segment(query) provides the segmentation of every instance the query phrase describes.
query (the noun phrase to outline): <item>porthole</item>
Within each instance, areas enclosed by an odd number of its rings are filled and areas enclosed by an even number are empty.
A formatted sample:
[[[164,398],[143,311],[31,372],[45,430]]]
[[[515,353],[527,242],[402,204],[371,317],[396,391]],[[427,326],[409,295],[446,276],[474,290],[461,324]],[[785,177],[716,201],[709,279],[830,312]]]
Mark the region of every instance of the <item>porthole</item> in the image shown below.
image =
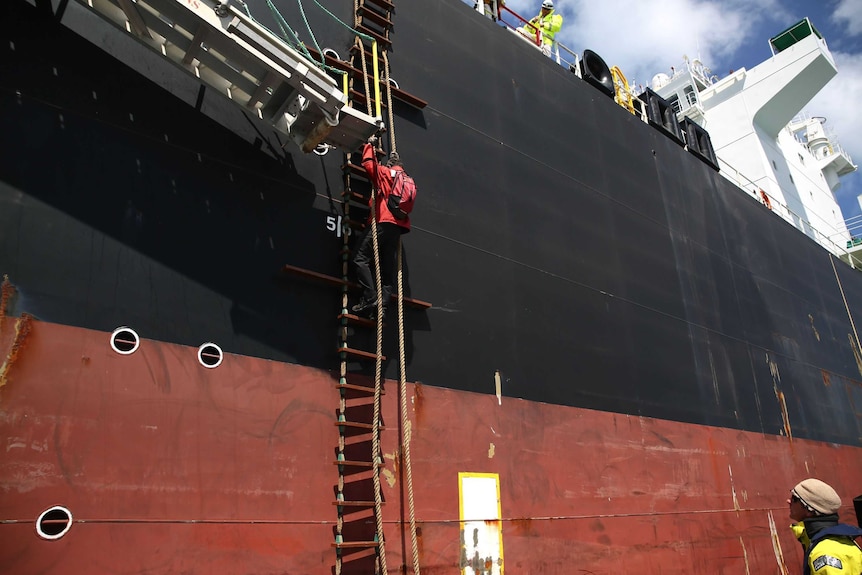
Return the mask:
[[[333,49],[327,47],[322,50],[324,56],[329,56],[335,59],[340,61],[341,59],[338,53]]]
[[[64,536],[70,529],[73,521],[71,512],[67,508],[60,506],[54,506],[41,513],[36,522],[36,531],[39,537],[48,540],[55,540]]]
[[[217,367],[223,362],[223,351],[218,345],[209,342],[201,345],[198,350],[198,360],[204,367],[212,369]]]
[[[110,341],[111,346],[114,351],[120,354],[129,355],[135,352],[138,348],[140,344],[140,339],[137,333],[129,327],[124,326],[115,329],[111,336]]]

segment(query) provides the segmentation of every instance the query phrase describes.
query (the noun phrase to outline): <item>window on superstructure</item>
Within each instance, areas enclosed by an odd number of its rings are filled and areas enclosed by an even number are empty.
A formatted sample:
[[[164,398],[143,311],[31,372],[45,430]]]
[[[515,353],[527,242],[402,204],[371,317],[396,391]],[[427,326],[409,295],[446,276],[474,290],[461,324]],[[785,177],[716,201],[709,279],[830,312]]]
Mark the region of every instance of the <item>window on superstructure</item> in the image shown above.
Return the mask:
[[[777,170],[777,165],[775,161],[773,160],[771,161],[773,166],[774,170]]]
[[[687,86],[684,91],[685,99],[689,107],[695,105],[697,102],[697,94],[692,86]]]
[[[795,183],[793,179],[792,174],[791,175],[790,173],[789,178],[791,182],[791,183]]]
[[[802,165],[806,164],[804,158],[802,154],[798,154],[799,160]]]
[[[681,107],[678,96],[676,94],[667,100],[675,114],[680,113]]]

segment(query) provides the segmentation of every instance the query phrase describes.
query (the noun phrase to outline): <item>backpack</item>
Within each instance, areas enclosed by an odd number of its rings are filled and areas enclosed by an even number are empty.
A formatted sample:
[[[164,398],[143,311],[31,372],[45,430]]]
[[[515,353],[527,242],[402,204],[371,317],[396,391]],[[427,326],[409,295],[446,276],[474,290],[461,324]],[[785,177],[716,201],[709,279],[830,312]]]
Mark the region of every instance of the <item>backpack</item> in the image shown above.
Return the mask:
[[[394,217],[399,220],[406,220],[413,208],[417,192],[414,179],[402,170],[396,172],[393,188],[387,200],[387,207]]]

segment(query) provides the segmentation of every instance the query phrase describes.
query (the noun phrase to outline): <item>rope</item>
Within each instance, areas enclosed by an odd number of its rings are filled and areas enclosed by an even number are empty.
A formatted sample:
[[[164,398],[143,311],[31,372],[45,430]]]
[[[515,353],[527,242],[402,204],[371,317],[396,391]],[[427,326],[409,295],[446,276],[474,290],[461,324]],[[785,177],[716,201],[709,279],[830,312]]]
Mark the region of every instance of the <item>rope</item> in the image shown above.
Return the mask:
[[[397,275],[398,285],[397,307],[398,311],[399,358],[401,409],[401,420],[404,427],[403,445],[404,457],[403,462],[407,480],[409,517],[414,574],[419,575],[420,569],[416,528],[414,494],[412,476],[412,469],[410,449],[411,433],[412,427],[408,416],[407,403],[406,368],[406,359],[404,337],[403,304],[403,280],[402,257],[402,245],[399,237],[398,254],[398,271]]]
[[[381,403],[383,323],[381,319],[384,308],[379,251],[376,202],[376,189],[372,188],[371,197],[371,207],[372,211],[371,228],[374,256],[375,272],[375,284],[377,296],[377,317],[376,328],[377,348],[375,366],[375,384],[373,414],[372,445],[372,454],[374,465],[373,480],[375,504],[375,513],[378,542],[378,549],[382,575],[387,575],[382,515],[382,501],[378,461],[380,450],[379,426]]]
[[[336,21],[356,35],[369,42],[373,41],[372,37],[363,33],[358,30],[359,19],[358,12],[359,8],[358,4],[358,0],[355,0],[354,4],[355,10],[354,9],[355,19],[355,27],[351,27],[340,19],[334,14],[318,2],[318,0],[314,0],[315,4],[330,16]]]
[[[293,38],[293,45],[302,51],[305,56],[313,61],[309,52],[302,41],[300,40],[298,35],[287,23],[277,8],[271,0],[266,0],[267,5],[280,28],[282,32],[282,37],[289,41],[291,35]],[[247,5],[243,2],[246,12],[250,18],[259,24],[253,17]]]
[[[834,256],[829,255],[830,260],[842,298],[853,332],[857,349],[861,355],[862,353],[862,348],[853,318],[839,277],[834,262]]]
[[[365,51],[363,46],[361,40],[357,38],[356,41],[360,55],[364,85],[366,103],[367,105],[367,111],[368,115],[372,115],[372,106],[368,72],[367,68],[367,64],[365,56]]]
[[[323,53],[318,43],[310,25],[307,19],[301,0],[297,0],[298,8],[299,6],[300,13],[313,42],[316,49],[321,58],[320,63],[325,66],[325,61]],[[267,0],[268,4],[271,0]]]
[[[302,52],[305,57],[321,69],[342,75],[346,75],[346,72],[337,68],[330,66],[325,63],[325,58],[317,43],[313,33],[309,26],[309,31],[320,55],[320,62],[316,61],[298,35],[289,25],[271,0],[266,0],[266,3],[269,8],[281,31],[281,37],[289,43],[296,49]],[[271,32],[266,26],[254,18],[247,4],[242,0],[236,0],[244,9],[248,17],[257,24],[268,31]],[[303,10],[302,14],[307,26],[308,24]],[[300,11],[302,7],[300,3]]]
[[[397,151],[394,124],[394,115],[392,103],[390,73],[388,57],[386,50],[381,50],[384,64],[384,77],[386,88],[386,96],[390,142],[390,151],[393,152]]]
[[[399,237],[398,252],[398,288],[397,298],[399,345],[399,360],[401,408],[400,417],[404,429],[403,444],[403,461],[407,482],[409,518],[414,575],[420,575],[420,568],[417,535],[416,530],[415,507],[410,449],[411,429],[407,408],[406,365],[406,358],[404,338],[403,292],[402,244]],[[386,88],[386,99],[391,153],[397,151],[390,77],[390,69],[387,51],[382,49],[381,53],[384,65],[384,80]]]

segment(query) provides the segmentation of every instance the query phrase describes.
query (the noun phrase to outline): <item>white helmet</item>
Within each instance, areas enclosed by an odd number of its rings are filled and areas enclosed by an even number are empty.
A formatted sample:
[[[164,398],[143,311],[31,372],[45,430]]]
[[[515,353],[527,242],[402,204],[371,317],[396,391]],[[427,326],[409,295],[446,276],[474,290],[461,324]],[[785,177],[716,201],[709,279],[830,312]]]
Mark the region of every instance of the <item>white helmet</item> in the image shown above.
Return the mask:
[[[542,8],[551,9],[555,8],[554,7],[553,0],[544,0],[542,4]]]

